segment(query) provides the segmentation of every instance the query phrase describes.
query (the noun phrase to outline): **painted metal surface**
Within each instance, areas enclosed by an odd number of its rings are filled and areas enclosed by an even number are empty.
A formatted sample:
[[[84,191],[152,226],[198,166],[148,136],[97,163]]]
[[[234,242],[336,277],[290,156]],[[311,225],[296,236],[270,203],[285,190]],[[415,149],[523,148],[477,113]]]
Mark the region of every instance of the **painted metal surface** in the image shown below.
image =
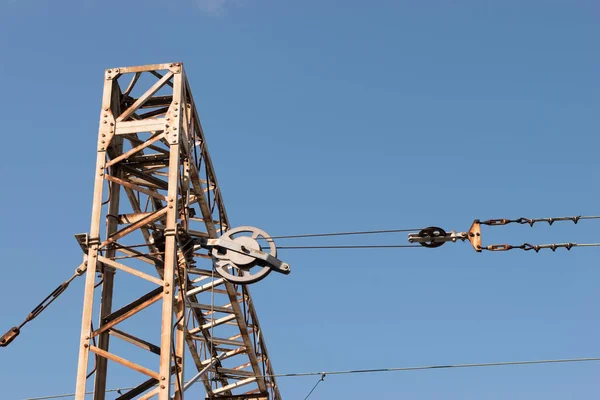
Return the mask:
[[[171,63],[106,69],[96,157],[95,183],[90,231],[87,237],[79,235],[87,267],[83,309],[76,391],[76,400],[84,400],[89,381],[91,358],[95,359],[93,399],[104,400],[107,386],[116,364],[141,373],[136,388],[117,397],[121,400],[136,398],[182,399],[189,384],[184,384],[186,376],[203,385],[208,398],[242,398],[281,399],[261,329],[249,290],[221,278],[213,268],[209,251],[193,245],[200,239],[217,239],[229,229],[230,225],[187,77],[181,63]],[[131,321],[157,303],[161,311],[153,313],[160,336],[150,338]],[[146,350],[155,359],[151,366],[136,361],[132,353],[110,345],[114,341]],[[135,292],[134,280],[142,287],[153,287],[124,303],[122,291]],[[184,375],[184,359],[191,357],[196,370]]]

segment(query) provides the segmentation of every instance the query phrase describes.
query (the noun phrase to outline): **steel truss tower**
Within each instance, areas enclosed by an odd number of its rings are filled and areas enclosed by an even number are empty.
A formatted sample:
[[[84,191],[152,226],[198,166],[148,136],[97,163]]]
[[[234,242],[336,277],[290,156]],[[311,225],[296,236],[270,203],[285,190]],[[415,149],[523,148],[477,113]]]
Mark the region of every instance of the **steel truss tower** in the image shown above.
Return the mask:
[[[209,253],[190,244],[201,238],[217,238],[230,227],[224,205],[185,71],[181,63],[173,63],[109,69],[105,71],[90,233],[76,236],[84,252],[84,265],[87,265],[75,400],[84,400],[87,379],[94,377],[93,400],[106,400],[107,380],[114,376],[122,376],[123,368],[139,372],[140,379],[129,386],[136,387],[120,395],[119,400],[136,399],[182,400],[186,389],[196,382],[203,385],[209,399],[281,399],[279,393],[255,309],[247,287],[230,283],[215,273]],[[190,355],[195,370],[184,375],[184,361]]]

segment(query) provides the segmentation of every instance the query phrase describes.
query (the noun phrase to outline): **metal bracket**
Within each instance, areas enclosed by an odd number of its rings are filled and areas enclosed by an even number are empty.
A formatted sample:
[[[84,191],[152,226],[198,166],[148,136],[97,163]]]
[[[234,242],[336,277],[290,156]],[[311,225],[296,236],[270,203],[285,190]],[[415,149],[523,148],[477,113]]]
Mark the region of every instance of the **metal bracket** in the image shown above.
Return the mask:
[[[89,254],[88,253],[89,245],[89,237],[87,233],[81,233],[79,234],[75,234],[74,236],[85,255]]]
[[[112,80],[118,78],[120,75],[120,69],[118,68],[110,68],[112,69],[107,69],[105,72],[105,78],[108,80]]]
[[[107,107],[103,107],[101,110],[100,121],[100,134],[98,138],[98,151],[106,151],[114,137],[116,128],[116,122],[113,114],[111,109]]]
[[[180,62],[169,63],[169,70],[175,74],[181,73],[182,65],[182,63]]]
[[[475,220],[469,230],[468,234],[468,238],[469,240],[476,252],[480,252],[482,251],[481,228],[480,222],[479,220]]]

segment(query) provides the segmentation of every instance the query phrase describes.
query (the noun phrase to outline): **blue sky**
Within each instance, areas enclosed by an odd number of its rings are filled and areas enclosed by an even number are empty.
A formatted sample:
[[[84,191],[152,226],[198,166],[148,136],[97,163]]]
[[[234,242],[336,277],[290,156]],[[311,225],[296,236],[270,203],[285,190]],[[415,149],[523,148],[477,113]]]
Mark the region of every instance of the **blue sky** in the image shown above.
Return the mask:
[[[330,1],[194,0],[128,2],[0,0],[0,106],[3,111],[2,196],[0,322],[2,331],[19,322],[43,297],[69,276],[82,258],[72,234],[88,231],[98,117],[104,68],[182,60],[188,74],[232,224],[258,226],[273,235],[318,232],[440,226],[448,230],[467,230],[472,219],[598,215],[597,161],[600,57],[597,50],[599,5],[592,1]],[[596,250],[478,254],[460,242],[436,249],[281,251],[280,256],[293,267],[290,276],[274,274],[251,288],[276,372],[295,372],[551,358],[600,356]],[[449,370],[327,377],[310,398],[467,399],[592,398],[597,394],[600,364],[581,364]],[[49,310],[29,325],[10,347],[0,349],[0,384],[3,400],[72,392],[74,388],[83,281],[77,281]],[[596,222],[583,221],[576,225],[484,227],[484,243],[599,242]],[[284,399],[303,399],[318,378],[279,378]],[[406,234],[299,243],[294,244],[406,244]],[[129,386],[131,376],[122,376],[113,385]]]

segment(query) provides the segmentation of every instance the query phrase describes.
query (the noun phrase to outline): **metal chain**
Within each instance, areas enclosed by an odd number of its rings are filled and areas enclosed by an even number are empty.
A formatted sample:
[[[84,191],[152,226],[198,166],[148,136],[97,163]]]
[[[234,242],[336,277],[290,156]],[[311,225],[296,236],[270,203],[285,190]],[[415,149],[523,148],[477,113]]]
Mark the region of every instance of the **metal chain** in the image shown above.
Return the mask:
[[[77,277],[82,275],[87,270],[87,263],[84,262],[76,269],[74,274],[68,279],[62,283],[53,291],[39,304],[32,310],[21,324],[13,327],[6,333],[0,337],[0,347],[6,347],[19,335],[22,327],[34,319],[42,312],[66,290],[70,283]]]

